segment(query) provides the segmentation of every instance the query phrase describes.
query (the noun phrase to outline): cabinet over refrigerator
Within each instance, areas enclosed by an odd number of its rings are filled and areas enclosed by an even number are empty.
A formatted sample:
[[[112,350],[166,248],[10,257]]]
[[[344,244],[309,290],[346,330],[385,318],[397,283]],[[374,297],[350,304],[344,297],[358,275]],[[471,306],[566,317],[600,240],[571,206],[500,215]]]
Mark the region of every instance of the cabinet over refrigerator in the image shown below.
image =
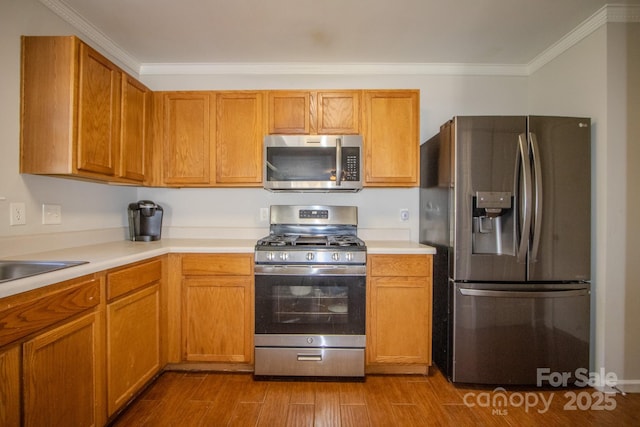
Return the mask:
[[[568,372],[574,380],[576,369],[589,369],[590,281],[590,126],[589,118],[526,116],[458,116],[443,125],[438,135],[421,145],[420,241],[438,248],[434,263],[433,359],[442,371],[454,382],[489,384],[537,384],[538,369],[554,372]]]

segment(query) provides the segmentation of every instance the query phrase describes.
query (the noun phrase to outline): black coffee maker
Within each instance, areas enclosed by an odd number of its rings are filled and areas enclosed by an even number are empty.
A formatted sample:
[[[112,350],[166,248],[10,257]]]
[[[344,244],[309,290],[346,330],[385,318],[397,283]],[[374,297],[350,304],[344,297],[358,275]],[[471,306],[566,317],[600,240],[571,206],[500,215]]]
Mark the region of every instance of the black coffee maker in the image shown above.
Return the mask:
[[[163,209],[160,205],[148,200],[141,200],[134,203],[130,203],[128,207],[129,231],[130,240],[135,241],[153,241],[160,240],[161,236]]]

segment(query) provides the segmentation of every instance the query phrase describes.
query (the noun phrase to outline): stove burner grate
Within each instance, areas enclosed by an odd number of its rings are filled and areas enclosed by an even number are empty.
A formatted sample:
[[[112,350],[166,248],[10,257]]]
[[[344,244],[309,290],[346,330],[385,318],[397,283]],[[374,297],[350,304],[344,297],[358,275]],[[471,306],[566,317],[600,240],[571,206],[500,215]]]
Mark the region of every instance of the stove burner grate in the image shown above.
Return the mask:
[[[315,246],[320,247],[324,246],[333,247],[346,247],[363,246],[365,243],[355,236],[349,235],[306,236],[294,235],[270,235],[258,241],[257,245],[260,246],[283,247],[288,246]]]

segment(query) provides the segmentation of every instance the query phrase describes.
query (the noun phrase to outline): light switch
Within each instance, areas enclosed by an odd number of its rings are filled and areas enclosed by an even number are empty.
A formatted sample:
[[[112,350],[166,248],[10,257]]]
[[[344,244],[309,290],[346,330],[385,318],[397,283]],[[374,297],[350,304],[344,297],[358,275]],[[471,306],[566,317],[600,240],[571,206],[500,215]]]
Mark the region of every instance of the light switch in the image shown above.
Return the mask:
[[[46,204],[42,204],[42,224],[49,225],[58,224],[62,224],[61,213],[61,205]]]

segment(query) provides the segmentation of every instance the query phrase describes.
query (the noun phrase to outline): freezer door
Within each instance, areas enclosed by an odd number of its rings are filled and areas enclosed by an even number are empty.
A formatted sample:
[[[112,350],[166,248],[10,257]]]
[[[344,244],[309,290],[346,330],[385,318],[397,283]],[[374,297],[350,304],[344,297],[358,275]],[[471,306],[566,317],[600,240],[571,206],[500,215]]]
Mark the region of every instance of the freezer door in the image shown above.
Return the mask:
[[[586,281],[590,280],[591,176],[590,135],[591,131],[590,118],[575,118],[531,116],[529,120],[529,137],[533,162],[534,200],[534,210],[531,245],[528,260],[528,280],[537,281]]]
[[[519,144],[520,136],[526,134],[526,116],[462,116],[454,118],[454,164],[455,170],[453,206],[450,213],[453,217],[454,249],[455,257],[451,266],[451,274],[455,281],[524,281],[526,277],[526,245],[523,258],[518,262],[517,252],[520,241],[519,229],[522,221],[519,211],[521,207],[521,193],[520,171],[528,153],[522,153]]]
[[[569,383],[576,381],[576,369],[589,369],[590,284],[563,285],[559,284],[532,285],[526,284],[460,284],[451,282],[453,287],[453,323],[452,382],[487,384],[514,384],[533,385],[537,383],[538,368],[547,368],[549,372],[570,373]]]

